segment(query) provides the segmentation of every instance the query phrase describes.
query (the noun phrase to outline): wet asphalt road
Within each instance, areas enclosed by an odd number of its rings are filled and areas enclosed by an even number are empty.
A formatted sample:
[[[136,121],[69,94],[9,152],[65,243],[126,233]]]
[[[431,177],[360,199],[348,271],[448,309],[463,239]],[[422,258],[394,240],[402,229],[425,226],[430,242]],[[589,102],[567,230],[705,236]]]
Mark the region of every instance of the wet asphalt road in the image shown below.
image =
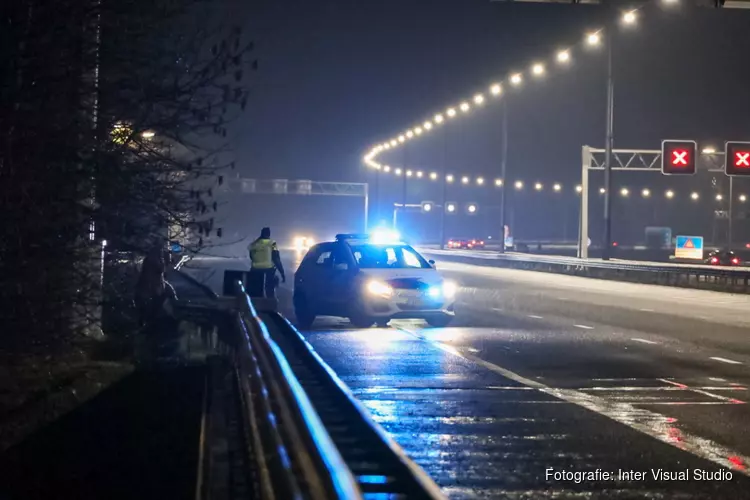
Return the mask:
[[[482,267],[438,260],[438,269],[461,284],[456,320],[446,329],[427,328],[421,321],[392,321],[390,328],[352,329],[347,320],[321,317],[305,336],[394,438],[453,498],[750,498],[748,412],[750,297]],[[241,261],[207,258],[192,264],[204,268],[191,271],[219,292],[224,268],[242,268]],[[699,470],[719,475],[707,480],[652,479],[658,469],[671,475],[686,471],[691,479]],[[290,308],[291,289],[283,286],[279,293],[283,311],[293,318]],[[549,473],[564,472],[594,475],[581,481],[557,479]],[[645,472],[645,477],[626,480],[618,471]],[[286,264],[290,275],[295,263]]]

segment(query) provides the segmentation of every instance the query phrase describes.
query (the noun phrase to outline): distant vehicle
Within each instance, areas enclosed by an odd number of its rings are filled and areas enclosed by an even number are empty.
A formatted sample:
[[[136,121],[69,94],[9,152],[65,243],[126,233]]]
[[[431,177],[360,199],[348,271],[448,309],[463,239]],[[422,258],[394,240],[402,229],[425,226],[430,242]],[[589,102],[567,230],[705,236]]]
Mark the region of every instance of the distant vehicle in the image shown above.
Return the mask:
[[[733,251],[727,250],[717,250],[710,253],[705,261],[707,264],[721,266],[737,266],[741,265],[742,261]]]
[[[307,251],[310,247],[314,245],[314,239],[308,236],[296,236],[293,240],[293,246],[296,251]]]
[[[485,247],[485,243],[484,240],[470,239],[450,239],[447,244],[448,248],[465,249],[481,249]]]
[[[385,326],[393,318],[423,319],[433,327],[446,327],[454,317],[454,305],[457,288],[456,284],[443,278],[435,268],[433,261],[428,261],[412,247],[394,238],[371,237],[367,235],[349,234],[338,234],[335,241],[316,244],[307,252],[295,274],[294,296],[293,300],[296,317],[301,328],[309,328],[318,314],[346,317],[357,327],[366,328],[375,324]]]

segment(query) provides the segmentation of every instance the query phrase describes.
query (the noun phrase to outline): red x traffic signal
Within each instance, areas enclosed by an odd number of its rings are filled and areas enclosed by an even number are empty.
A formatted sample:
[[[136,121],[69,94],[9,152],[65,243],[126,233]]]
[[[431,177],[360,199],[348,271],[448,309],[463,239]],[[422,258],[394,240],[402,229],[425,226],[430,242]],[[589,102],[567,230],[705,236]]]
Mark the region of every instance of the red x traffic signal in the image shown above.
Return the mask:
[[[750,176],[750,142],[743,142],[729,141],[725,143],[725,175]]]
[[[696,173],[696,157],[697,145],[695,141],[675,140],[664,140],[662,143],[662,174],[667,175],[691,175]]]

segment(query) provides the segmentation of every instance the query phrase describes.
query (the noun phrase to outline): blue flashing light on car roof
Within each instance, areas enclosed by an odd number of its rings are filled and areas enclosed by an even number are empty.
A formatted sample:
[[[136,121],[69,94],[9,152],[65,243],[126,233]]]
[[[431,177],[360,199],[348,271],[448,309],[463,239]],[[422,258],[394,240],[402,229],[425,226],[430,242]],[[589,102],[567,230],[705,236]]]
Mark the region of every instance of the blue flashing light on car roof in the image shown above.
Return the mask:
[[[367,240],[371,237],[367,234],[349,233],[339,233],[341,234],[336,234],[335,238],[337,241],[352,240]]]
[[[401,241],[400,234],[398,231],[390,229],[384,228],[382,229],[377,229],[372,232],[370,236],[370,241],[376,244],[397,243]]]

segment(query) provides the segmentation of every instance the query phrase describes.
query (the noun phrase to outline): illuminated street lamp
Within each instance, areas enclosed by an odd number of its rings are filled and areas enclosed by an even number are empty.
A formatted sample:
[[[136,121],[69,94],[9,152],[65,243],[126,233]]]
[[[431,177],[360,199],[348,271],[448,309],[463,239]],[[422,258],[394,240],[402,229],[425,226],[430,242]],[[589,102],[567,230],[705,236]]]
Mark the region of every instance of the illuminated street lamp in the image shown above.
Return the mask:
[[[404,143],[406,139],[404,135],[400,135],[398,136],[398,140],[400,143]]]
[[[629,25],[635,24],[635,23],[637,19],[636,10],[632,10],[627,12],[623,14],[622,20],[624,24]]]
[[[511,76],[510,80],[513,85],[517,86],[521,84],[522,82],[522,76],[520,73],[516,73]]]
[[[650,195],[651,193],[649,189],[645,188],[644,188],[641,193],[644,198],[650,197]]]
[[[587,35],[586,40],[587,44],[591,46],[598,46],[601,41],[601,36],[598,31],[594,33],[591,33]]]
[[[577,193],[581,193],[583,191],[583,187],[580,185],[576,185],[575,189]]]
[[[569,62],[570,58],[570,54],[569,50],[562,50],[557,53],[557,54],[556,58],[559,63],[565,63]]]
[[[391,171],[391,167],[387,165],[383,167],[383,171],[387,173]]]
[[[452,202],[448,202],[450,203],[446,203],[445,208],[448,213],[455,213],[456,209],[456,203]]]
[[[410,128],[406,133],[406,137],[410,139],[414,136],[414,134],[412,130]]]
[[[436,114],[433,119],[435,123],[440,124],[444,121],[444,118],[442,114]]]
[[[474,103],[478,105],[482,105],[484,103],[485,99],[483,95],[481,94],[476,94],[473,98]]]
[[[699,193],[697,192],[692,192],[691,195],[691,199],[695,201],[699,199]]]
[[[421,171],[417,171],[416,173],[416,177],[418,178],[422,178],[423,176],[423,172]]]
[[[491,85],[490,90],[491,94],[495,96],[501,95],[502,91],[502,87],[500,84],[496,83],[496,84]]]
[[[414,133],[417,135],[421,135],[423,131],[423,129],[419,126],[414,129]]]
[[[627,197],[629,195],[629,191],[628,188],[623,187],[620,191],[620,193],[623,197]]]
[[[670,199],[674,198],[674,191],[670,190],[667,190],[665,193],[666,198]]]
[[[398,143],[398,141],[394,139],[390,141],[391,148],[392,147],[396,147]]]
[[[474,214],[477,212],[478,208],[478,206],[474,203],[469,203],[466,208],[467,212],[470,214]]]
[[[543,189],[543,185],[539,182],[536,182],[534,188],[535,186],[535,190],[540,191]]]
[[[462,102],[459,107],[462,112],[467,113],[470,109],[470,105],[466,102]]]
[[[451,118],[456,116],[456,112],[455,108],[448,108],[446,112],[447,116]]]
[[[454,181],[454,176],[452,174],[448,174],[445,178],[446,182],[451,183]]]
[[[400,168],[396,168],[394,172],[396,174],[394,175],[400,176],[402,172],[402,169]]]
[[[743,194],[739,196],[739,201],[741,202],[745,202],[747,200],[747,196]]]
[[[716,152],[715,148],[709,146],[702,149],[702,154],[715,154]]]
[[[605,194],[606,193],[606,189],[603,187],[602,186],[599,190],[600,195],[601,194]]]
[[[495,186],[500,187],[503,185],[503,180],[500,178],[497,179],[496,178],[494,182]]]
[[[484,179],[481,177],[479,177],[476,179],[477,185],[483,185],[484,183]]]
[[[429,121],[425,121],[423,125],[423,128],[427,131],[431,130],[433,126],[431,122]]]
[[[523,182],[519,180],[515,182],[514,186],[516,190],[520,190],[523,189]]]
[[[423,202],[421,206],[422,210],[424,213],[428,213],[432,211],[434,205],[432,202],[426,201],[427,202]]]
[[[553,186],[553,190],[557,192],[561,191],[562,187],[561,184],[557,183],[556,182]]]
[[[438,178],[438,174],[435,172],[431,172],[430,175],[430,179],[432,180],[436,180]]]
[[[406,176],[409,177],[410,177],[414,174],[413,173],[411,170],[407,170],[406,172]]]
[[[462,184],[468,184],[470,180],[469,177],[465,176],[461,179]]]
[[[537,63],[532,66],[532,73],[536,76],[540,76],[544,74],[545,70],[544,65],[540,63]]]
[[[723,195],[721,194],[717,194],[715,198],[718,201],[722,201],[723,199]]]

